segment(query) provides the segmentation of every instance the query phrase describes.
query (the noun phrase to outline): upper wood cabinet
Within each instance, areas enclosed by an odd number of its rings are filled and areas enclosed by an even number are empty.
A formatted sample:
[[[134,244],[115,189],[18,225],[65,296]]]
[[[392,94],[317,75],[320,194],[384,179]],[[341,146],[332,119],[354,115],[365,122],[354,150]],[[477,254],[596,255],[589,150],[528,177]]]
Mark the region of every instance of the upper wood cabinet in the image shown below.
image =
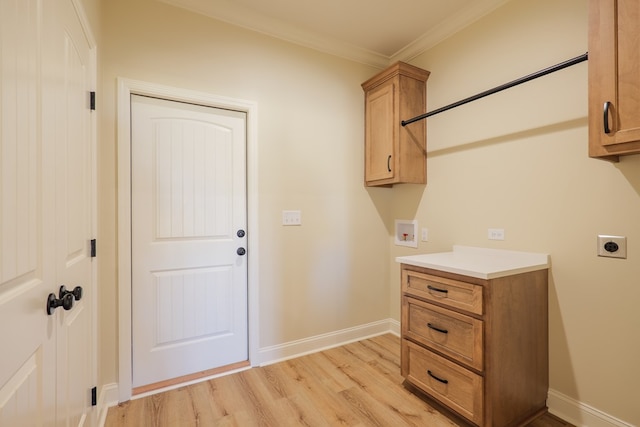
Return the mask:
[[[426,183],[426,124],[424,120],[403,127],[400,121],[409,119],[424,113],[426,108],[426,83],[430,72],[402,62],[398,62],[363,83],[362,87],[365,93],[365,182],[367,186],[388,186],[398,183]]]
[[[640,3],[636,0],[590,0],[589,5],[589,156],[616,160],[619,155],[640,153],[640,25]]]

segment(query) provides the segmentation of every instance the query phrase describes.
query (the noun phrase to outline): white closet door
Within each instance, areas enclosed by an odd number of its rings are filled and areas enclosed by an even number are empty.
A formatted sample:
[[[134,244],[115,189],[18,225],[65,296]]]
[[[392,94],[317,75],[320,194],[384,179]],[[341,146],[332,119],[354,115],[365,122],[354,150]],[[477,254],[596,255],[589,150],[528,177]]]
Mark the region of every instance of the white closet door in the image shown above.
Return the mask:
[[[248,360],[247,299],[247,254],[241,253],[246,247],[246,118],[244,113],[138,96],[132,96],[132,281],[133,387],[139,387]]]
[[[42,5],[39,0],[0,0],[0,298],[0,339],[2,346],[0,353],[0,426],[38,425],[55,425],[55,407],[55,322],[45,311],[47,295],[53,288],[55,281],[53,258],[53,235],[52,199],[45,197],[52,189],[53,165],[50,148],[43,144],[40,128],[41,89],[39,83],[39,69],[41,65],[39,34],[44,30],[40,16]]]
[[[48,40],[47,49],[57,76],[50,86],[51,92],[45,92],[47,117],[56,117],[52,123],[47,123],[45,137],[55,144],[56,186],[55,190],[56,242],[56,294],[63,284],[70,292],[77,287],[82,288],[82,298],[75,301],[72,310],[58,309],[56,313],[58,334],[57,341],[57,388],[58,426],[78,426],[86,424],[91,406],[91,389],[94,385],[92,375],[92,347],[94,338],[92,332],[92,302],[94,289],[92,281],[92,263],[90,247],[92,237],[92,204],[93,194],[92,143],[90,97],[92,68],[89,45],[72,0],[46,0],[55,4],[56,17],[60,25],[56,25],[54,34]]]

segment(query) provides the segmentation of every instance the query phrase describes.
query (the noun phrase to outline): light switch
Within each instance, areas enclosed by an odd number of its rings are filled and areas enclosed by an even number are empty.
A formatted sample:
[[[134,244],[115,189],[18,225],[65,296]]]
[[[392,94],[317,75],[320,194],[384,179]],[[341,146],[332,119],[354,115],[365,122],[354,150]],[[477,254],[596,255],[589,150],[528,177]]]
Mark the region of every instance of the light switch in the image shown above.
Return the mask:
[[[282,210],[282,226],[297,226],[301,225],[301,210]]]

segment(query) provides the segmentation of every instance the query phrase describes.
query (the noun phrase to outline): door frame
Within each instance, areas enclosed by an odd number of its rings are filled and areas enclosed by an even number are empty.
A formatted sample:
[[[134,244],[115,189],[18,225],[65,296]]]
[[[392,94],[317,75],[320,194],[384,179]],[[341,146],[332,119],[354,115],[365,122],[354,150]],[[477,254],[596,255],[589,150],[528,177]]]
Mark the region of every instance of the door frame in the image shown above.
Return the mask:
[[[247,114],[246,123],[247,223],[248,229],[247,242],[248,254],[247,289],[248,307],[248,353],[251,366],[259,365],[258,292],[258,199],[257,126],[257,102],[219,96],[207,93],[123,78],[117,78],[117,170],[118,184],[117,188],[118,212],[117,242],[118,256],[118,329],[119,337],[118,376],[119,402],[130,400],[132,396],[132,346],[131,255],[131,94],[155,97],[164,99],[244,112]]]

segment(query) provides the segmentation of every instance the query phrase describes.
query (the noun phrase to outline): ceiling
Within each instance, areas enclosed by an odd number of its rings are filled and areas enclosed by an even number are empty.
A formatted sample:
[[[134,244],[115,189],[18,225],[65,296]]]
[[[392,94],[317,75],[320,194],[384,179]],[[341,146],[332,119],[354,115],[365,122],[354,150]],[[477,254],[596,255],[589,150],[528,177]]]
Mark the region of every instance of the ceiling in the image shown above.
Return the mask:
[[[223,21],[318,50],[382,68],[398,60],[407,61],[510,0],[287,0],[158,0],[163,2],[209,16]]]

